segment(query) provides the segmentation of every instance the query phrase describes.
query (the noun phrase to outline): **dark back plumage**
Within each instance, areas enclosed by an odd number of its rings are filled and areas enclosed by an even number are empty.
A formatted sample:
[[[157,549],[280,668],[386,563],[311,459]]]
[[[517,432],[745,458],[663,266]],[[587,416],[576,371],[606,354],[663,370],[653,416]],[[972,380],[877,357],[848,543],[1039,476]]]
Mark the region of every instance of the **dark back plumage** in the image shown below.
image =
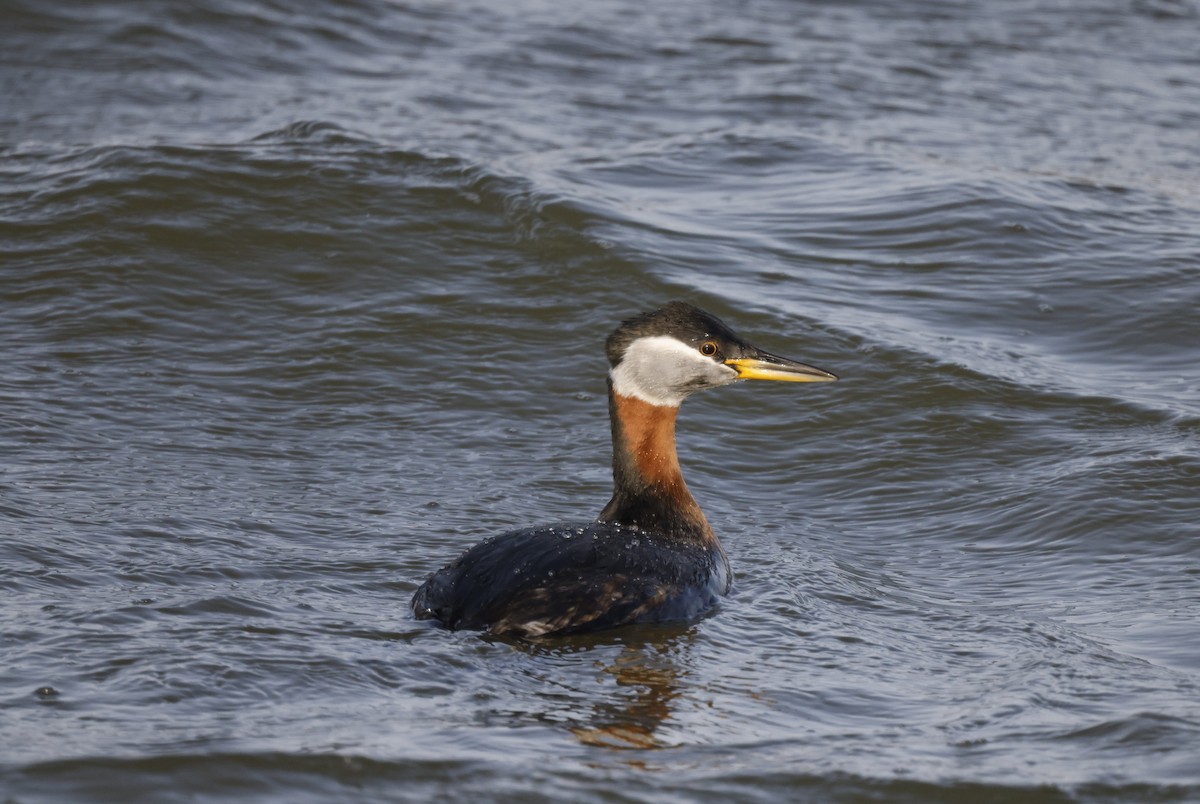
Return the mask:
[[[609,523],[595,522],[584,525],[560,525],[511,532],[480,542],[430,578],[417,592],[411,605],[418,618],[435,618],[451,629],[470,628],[530,636],[604,629],[633,623],[691,619],[711,608],[729,587],[729,573],[724,554],[699,544],[681,545],[642,530]]]

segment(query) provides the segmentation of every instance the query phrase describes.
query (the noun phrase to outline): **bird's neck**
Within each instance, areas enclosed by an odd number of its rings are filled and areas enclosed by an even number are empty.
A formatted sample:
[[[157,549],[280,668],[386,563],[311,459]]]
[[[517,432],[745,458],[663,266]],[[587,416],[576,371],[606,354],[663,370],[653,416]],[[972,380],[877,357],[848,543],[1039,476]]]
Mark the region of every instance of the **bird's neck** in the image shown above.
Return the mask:
[[[667,536],[686,540],[715,543],[716,539],[701,510],[684,482],[677,455],[675,440],[675,423],[679,406],[662,406],[617,393],[609,383],[609,401],[613,446],[614,495],[599,517],[599,520],[637,527]]]

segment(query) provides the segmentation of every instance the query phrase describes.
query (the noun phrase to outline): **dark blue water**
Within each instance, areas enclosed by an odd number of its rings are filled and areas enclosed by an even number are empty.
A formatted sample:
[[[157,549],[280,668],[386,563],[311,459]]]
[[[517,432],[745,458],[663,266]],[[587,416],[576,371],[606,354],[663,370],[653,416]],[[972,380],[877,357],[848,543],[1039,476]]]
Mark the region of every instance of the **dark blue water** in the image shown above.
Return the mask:
[[[7,801],[423,801],[439,799],[629,801],[1188,801],[1200,799],[1200,297],[1200,10],[1196,3],[693,3],[686,6],[362,3],[0,3],[0,791]],[[844,379],[830,386],[737,387],[697,395],[680,412],[679,452],[689,484],[731,557],[736,589],[715,615],[698,623],[525,643],[444,631],[410,618],[407,600],[424,577],[477,539],[515,527],[594,517],[611,491],[603,339],[620,319],[676,297],[704,306],[763,348],[832,369]]]

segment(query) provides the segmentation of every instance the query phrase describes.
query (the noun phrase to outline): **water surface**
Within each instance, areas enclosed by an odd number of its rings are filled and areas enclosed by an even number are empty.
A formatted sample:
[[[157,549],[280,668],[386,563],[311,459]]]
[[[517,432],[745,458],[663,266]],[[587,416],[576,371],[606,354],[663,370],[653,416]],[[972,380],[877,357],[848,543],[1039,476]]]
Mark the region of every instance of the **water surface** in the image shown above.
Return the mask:
[[[1200,156],[1196,3],[710,3],[655,7],[614,0],[567,11],[553,4],[206,3],[0,3],[0,499],[1,791],[14,801],[379,801],[432,799],[630,801],[1188,801],[1200,796],[1200,342]],[[709,309],[763,348],[832,369],[844,378],[832,386],[743,385],[695,396],[680,413],[680,454],[689,483],[731,556],[736,589],[717,614],[699,623],[525,643],[443,631],[410,618],[407,599],[424,577],[477,539],[513,527],[593,518],[611,490],[602,340],[620,319],[676,297]]]

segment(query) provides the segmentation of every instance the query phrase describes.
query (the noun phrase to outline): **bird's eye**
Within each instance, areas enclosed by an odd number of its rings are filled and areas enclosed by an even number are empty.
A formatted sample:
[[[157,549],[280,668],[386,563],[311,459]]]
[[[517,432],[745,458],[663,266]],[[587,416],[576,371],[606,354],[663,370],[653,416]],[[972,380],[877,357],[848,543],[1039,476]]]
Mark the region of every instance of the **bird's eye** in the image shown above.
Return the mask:
[[[717,353],[717,346],[715,342],[707,341],[700,346],[700,352],[706,356],[711,356]]]

